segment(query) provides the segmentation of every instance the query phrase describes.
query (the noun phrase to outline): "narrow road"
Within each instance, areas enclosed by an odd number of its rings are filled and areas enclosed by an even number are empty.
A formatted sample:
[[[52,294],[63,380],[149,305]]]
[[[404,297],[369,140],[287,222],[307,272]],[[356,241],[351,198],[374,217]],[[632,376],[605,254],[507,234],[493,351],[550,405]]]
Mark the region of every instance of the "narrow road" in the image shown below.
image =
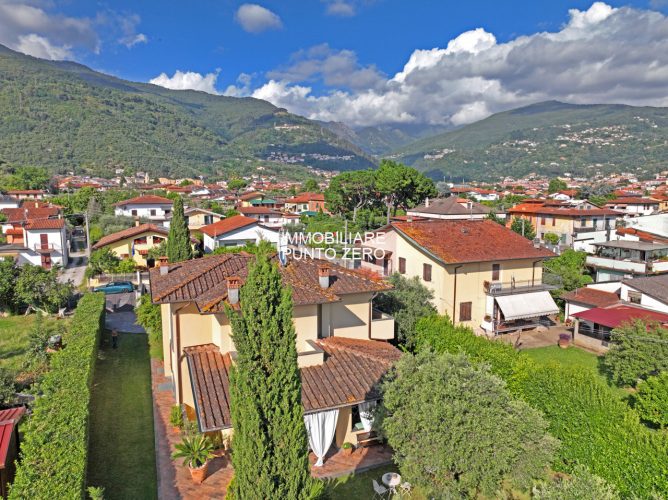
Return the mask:
[[[68,265],[62,269],[58,279],[62,283],[72,282],[75,287],[79,286],[83,283],[85,271],[87,264],[87,260],[85,248],[85,242],[84,238],[75,238],[73,241],[73,245],[77,250],[70,253]]]

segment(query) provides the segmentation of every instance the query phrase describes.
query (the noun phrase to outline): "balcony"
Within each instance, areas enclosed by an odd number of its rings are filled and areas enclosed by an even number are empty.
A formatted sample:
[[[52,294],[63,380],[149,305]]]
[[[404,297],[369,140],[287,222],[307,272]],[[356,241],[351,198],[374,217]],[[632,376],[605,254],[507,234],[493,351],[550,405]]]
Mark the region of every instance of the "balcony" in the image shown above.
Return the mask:
[[[516,280],[509,282],[496,282],[485,281],[483,284],[484,293],[492,296],[496,296],[527,293],[551,290],[557,287],[552,285],[530,280]]]
[[[395,321],[393,317],[376,309],[372,309],[371,328],[371,339],[378,340],[392,340],[395,336]]]
[[[36,243],[28,248],[38,253],[44,253],[61,252],[62,248],[61,245],[56,244],[52,243],[44,244],[40,243]]]
[[[617,260],[612,258],[588,255],[586,259],[586,265],[591,267],[608,269],[627,273],[640,274],[646,274],[652,271],[648,269],[647,263],[633,260]]]

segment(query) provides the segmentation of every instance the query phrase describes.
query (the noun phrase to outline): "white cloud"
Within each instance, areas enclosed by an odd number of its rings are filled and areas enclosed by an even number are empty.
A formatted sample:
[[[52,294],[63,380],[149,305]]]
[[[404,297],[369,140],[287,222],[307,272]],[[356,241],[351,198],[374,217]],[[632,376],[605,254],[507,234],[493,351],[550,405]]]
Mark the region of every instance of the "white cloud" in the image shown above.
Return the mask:
[[[113,12],[108,12],[105,17],[107,18],[107,23],[117,28],[120,33],[119,43],[129,48],[141,43],[148,43],[148,38],[146,34],[137,32],[138,25],[140,24],[141,20],[140,16],[136,14],[120,14]]]
[[[489,114],[543,100],[554,99],[577,103],[623,103],[635,105],[668,106],[668,17],[658,12],[625,7],[615,8],[597,1],[585,10],[570,9],[566,23],[557,32],[541,32],[499,43],[494,35],[480,28],[463,33],[446,43],[444,48],[422,49],[413,52],[401,71],[388,78],[371,66],[362,66],[352,51],[335,51],[326,45],[318,46],[295,55],[287,66],[267,73],[268,82],[253,92],[253,96],[269,100],[279,106],[314,119],[342,121],[352,125],[371,125],[389,123],[463,124],[483,118]],[[328,90],[315,92],[323,86],[317,82],[322,82]],[[351,85],[358,77],[359,84]]]
[[[342,0],[336,0],[331,2],[327,2],[326,14],[330,15],[346,17],[354,16],[356,13],[355,5],[351,2],[347,2]]]
[[[142,43],[148,43],[148,37],[142,33],[137,34],[125,37],[120,40],[126,47],[131,48],[136,45]]]
[[[149,83],[161,86],[169,89],[178,90],[183,90],[188,89],[201,91],[213,94],[219,94],[215,87],[219,72],[209,73],[205,75],[195,72],[188,71],[184,72],[177,70],[171,78],[166,73],[162,73],[158,76],[150,80]]]
[[[228,86],[222,94],[226,96],[237,97],[248,97],[251,93],[251,86],[253,75],[242,73],[237,77],[236,84]]]
[[[53,46],[49,40],[36,34],[20,35],[18,41],[15,47],[20,52],[40,58],[52,60],[61,60],[70,59],[72,55],[70,50],[71,46]]]
[[[266,8],[256,4],[247,4],[240,5],[235,15],[235,19],[245,31],[256,34],[271,29],[278,29],[282,28],[282,21],[278,15]]]

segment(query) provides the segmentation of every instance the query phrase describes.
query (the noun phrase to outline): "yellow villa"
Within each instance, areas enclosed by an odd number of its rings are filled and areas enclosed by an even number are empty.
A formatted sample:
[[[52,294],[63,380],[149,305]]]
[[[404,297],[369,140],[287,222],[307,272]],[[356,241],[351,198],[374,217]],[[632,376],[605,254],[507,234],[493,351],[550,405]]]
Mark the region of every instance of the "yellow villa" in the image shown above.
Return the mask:
[[[481,219],[459,220],[440,220],[432,219],[415,221],[396,221],[376,231],[375,236],[363,245],[368,250],[361,266],[386,276],[397,272],[407,277],[418,277],[423,284],[433,292],[433,303],[439,314],[447,314],[456,323],[466,325],[489,334],[495,334],[536,327],[545,316],[556,314],[559,310],[542,279],[543,261],[555,255],[549,250],[536,246],[532,242],[495,222]]]
[[[104,248],[110,248],[113,253],[121,259],[132,258],[139,267],[152,267],[154,264],[153,260],[149,258],[148,254],[150,249],[157,247],[166,240],[169,232],[167,228],[153,224],[145,223],[105,236],[98,241],[92,248],[96,250]]]
[[[394,319],[373,309],[373,299],[376,294],[392,288],[387,282],[319,260],[297,260],[289,258],[281,264],[277,261],[284,284],[292,289],[298,358],[302,381],[302,397],[307,425],[326,425],[332,437],[323,449],[312,451],[322,459],[332,443],[339,447],[345,442],[356,443],[373,438],[370,413],[379,396],[375,386],[401,353],[386,341],[394,338]],[[213,256],[169,265],[165,262],[150,271],[152,301],[161,306],[164,350],[164,372],[173,382],[176,402],[184,406],[189,417],[197,420],[201,432],[231,432],[231,426],[228,372],[236,357],[230,322],[225,311],[226,305],[239,310],[239,290],[247,276],[248,266],[254,256],[242,252]]]

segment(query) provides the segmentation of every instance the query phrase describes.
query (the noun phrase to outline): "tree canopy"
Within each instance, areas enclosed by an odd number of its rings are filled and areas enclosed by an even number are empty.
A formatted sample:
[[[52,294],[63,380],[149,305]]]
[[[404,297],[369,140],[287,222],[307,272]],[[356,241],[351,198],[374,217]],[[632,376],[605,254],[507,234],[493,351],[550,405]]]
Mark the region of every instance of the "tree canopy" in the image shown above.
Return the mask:
[[[561,179],[557,178],[554,178],[549,181],[548,188],[548,193],[551,194],[556,193],[563,190],[566,190],[568,186],[566,182]]]
[[[531,223],[529,219],[521,217],[514,217],[510,229],[513,231],[530,240],[533,240],[536,236],[535,228]]]
[[[375,173],[371,170],[361,170],[355,171],[343,172],[332,179],[329,186],[325,192],[325,200],[327,203],[330,211],[344,215],[352,214],[352,220],[355,221],[357,217],[357,212],[362,208],[378,201],[378,197],[375,186]]]
[[[472,365],[464,355],[436,354],[424,350],[416,356],[405,354],[390,377],[383,385],[383,405],[379,412],[380,426],[395,454],[394,458],[406,479],[424,489],[428,495],[463,497],[492,496],[501,489],[503,481],[508,480],[519,487],[528,488],[533,479],[544,476],[559,443],[547,433],[548,424],[538,412],[522,401],[513,399],[501,379],[491,374],[488,367]]]
[[[192,259],[193,255],[188,226],[184,213],[183,199],[179,195],[174,201],[169,233],[167,243],[167,256],[170,263]]]
[[[399,208],[405,210],[413,207],[425,200],[425,198],[437,196],[438,192],[432,180],[423,175],[415,169],[394,161],[383,159],[380,163],[379,167],[375,174],[376,187],[383,196],[386,203],[389,223],[390,208],[395,211]]]

